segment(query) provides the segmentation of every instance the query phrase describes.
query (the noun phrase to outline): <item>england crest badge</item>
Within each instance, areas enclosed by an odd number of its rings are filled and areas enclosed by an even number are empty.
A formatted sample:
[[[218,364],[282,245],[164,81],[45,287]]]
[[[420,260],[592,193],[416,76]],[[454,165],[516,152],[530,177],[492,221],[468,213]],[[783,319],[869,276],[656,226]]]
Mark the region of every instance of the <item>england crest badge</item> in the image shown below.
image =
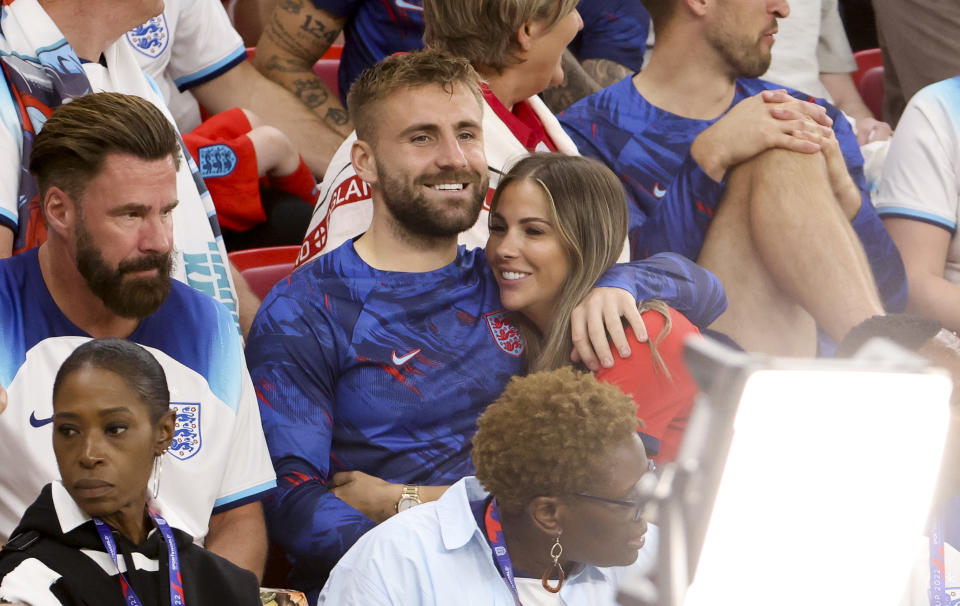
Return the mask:
[[[156,58],[167,48],[169,40],[169,31],[164,13],[134,28],[126,33],[126,39],[137,51],[151,58]]]
[[[495,341],[500,349],[511,356],[518,357],[523,354],[524,348],[522,340],[518,329],[508,321],[505,310],[489,313],[484,316],[491,333]]]
[[[201,175],[205,178],[223,177],[232,173],[238,164],[238,158],[234,151],[227,145],[219,143],[198,148],[199,164],[199,168]]]
[[[181,460],[187,460],[199,452],[202,442],[200,419],[200,402],[171,402],[171,407],[175,410],[176,418],[174,433],[168,453]]]

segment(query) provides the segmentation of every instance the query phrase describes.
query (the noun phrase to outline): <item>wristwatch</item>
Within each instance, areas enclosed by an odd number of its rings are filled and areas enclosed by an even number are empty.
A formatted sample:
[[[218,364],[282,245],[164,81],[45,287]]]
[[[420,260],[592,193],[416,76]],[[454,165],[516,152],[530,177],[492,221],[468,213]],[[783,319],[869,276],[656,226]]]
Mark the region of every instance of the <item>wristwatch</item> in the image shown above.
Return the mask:
[[[397,513],[402,512],[415,506],[422,504],[422,499],[421,501],[419,486],[403,485],[401,496],[396,506]]]

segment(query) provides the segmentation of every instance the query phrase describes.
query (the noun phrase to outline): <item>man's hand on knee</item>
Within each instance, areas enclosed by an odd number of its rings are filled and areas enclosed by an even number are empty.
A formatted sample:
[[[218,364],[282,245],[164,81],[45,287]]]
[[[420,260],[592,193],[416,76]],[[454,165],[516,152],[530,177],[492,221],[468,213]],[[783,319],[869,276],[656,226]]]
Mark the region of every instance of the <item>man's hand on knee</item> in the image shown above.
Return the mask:
[[[831,189],[841,209],[848,220],[852,221],[856,216],[862,204],[861,192],[850,175],[847,165],[838,141],[832,128],[821,126],[819,132],[813,131],[808,131],[800,135],[819,145],[826,164],[827,173]]]
[[[769,149],[778,148],[804,153],[815,153],[820,151],[820,145],[804,133],[813,132],[818,133],[821,126],[832,127],[832,120],[821,106],[796,99],[782,90],[765,91],[741,101],[715,123],[701,133],[694,141],[691,147],[691,156],[710,177],[717,181],[721,181],[729,169]]]

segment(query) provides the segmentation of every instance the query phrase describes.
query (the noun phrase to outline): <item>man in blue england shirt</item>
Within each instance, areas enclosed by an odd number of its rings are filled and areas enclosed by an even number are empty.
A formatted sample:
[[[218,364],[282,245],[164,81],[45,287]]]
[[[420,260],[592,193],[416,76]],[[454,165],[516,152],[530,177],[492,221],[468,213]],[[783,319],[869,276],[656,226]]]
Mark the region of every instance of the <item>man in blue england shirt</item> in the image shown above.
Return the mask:
[[[482,249],[457,248],[457,234],[475,223],[488,187],[482,128],[482,103],[475,72],[464,59],[453,59],[435,50],[388,58],[363,74],[350,93],[350,110],[360,117],[351,159],[357,173],[372,189],[374,208],[370,230],[298,269],[266,296],[245,348],[260,401],[264,430],[278,476],[278,490],[266,505],[270,537],[282,546],[294,563],[290,584],[315,596],[332,566],[365,531],[404,508],[438,498],[446,486],[471,473],[470,442],[479,413],[498,396],[510,377],[524,371],[523,343],[500,304],[497,286]],[[710,323],[724,308],[723,292],[715,278],[684,258],[669,254],[610,270],[599,286],[586,301],[584,317],[611,317],[622,333],[620,315],[635,320],[637,299],[663,298],[698,324]],[[602,326],[596,349],[602,361],[610,356]]]
[[[585,99],[566,110],[560,120],[582,153],[601,159],[618,174],[632,199],[631,238],[634,259],[667,250],[685,254],[719,276],[730,300],[727,312],[711,327],[728,334],[747,349],[783,355],[813,355],[817,349],[816,325],[828,336],[819,342],[824,354],[854,326],[872,316],[899,310],[905,305],[906,281],[900,256],[873,210],[863,176],[863,160],[849,125],[831,104],[756,79],[768,66],[778,20],[790,12],[786,0],[738,0],[692,3],[675,0],[646,0],[657,34],[655,53],[643,71]]]

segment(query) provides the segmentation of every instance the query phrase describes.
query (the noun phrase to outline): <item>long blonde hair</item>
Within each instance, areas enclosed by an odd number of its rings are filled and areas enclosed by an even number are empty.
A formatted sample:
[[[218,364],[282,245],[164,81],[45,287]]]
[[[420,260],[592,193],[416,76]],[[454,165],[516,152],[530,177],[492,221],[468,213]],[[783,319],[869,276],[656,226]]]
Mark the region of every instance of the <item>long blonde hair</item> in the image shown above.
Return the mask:
[[[603,273],[615,263],[626,239],[628,218],[625,194],[620,181],[606,166],[589,158],[552,153],[531,155],[518,162],[501,180],[491,203],[491,215],[496,212],[502,192],[513,182],[528,180],[538,184],[543,190],[548,203],[548,218],[555,227],[570,262],[570,269],[554,307],[554,314],[549,328],[544,335],[523,314],[515,313],[512,318],[524,339],[528,371],[549,370],[570,364],[569,355],[572,348],[570,320],[573,309],[583,299]]]

